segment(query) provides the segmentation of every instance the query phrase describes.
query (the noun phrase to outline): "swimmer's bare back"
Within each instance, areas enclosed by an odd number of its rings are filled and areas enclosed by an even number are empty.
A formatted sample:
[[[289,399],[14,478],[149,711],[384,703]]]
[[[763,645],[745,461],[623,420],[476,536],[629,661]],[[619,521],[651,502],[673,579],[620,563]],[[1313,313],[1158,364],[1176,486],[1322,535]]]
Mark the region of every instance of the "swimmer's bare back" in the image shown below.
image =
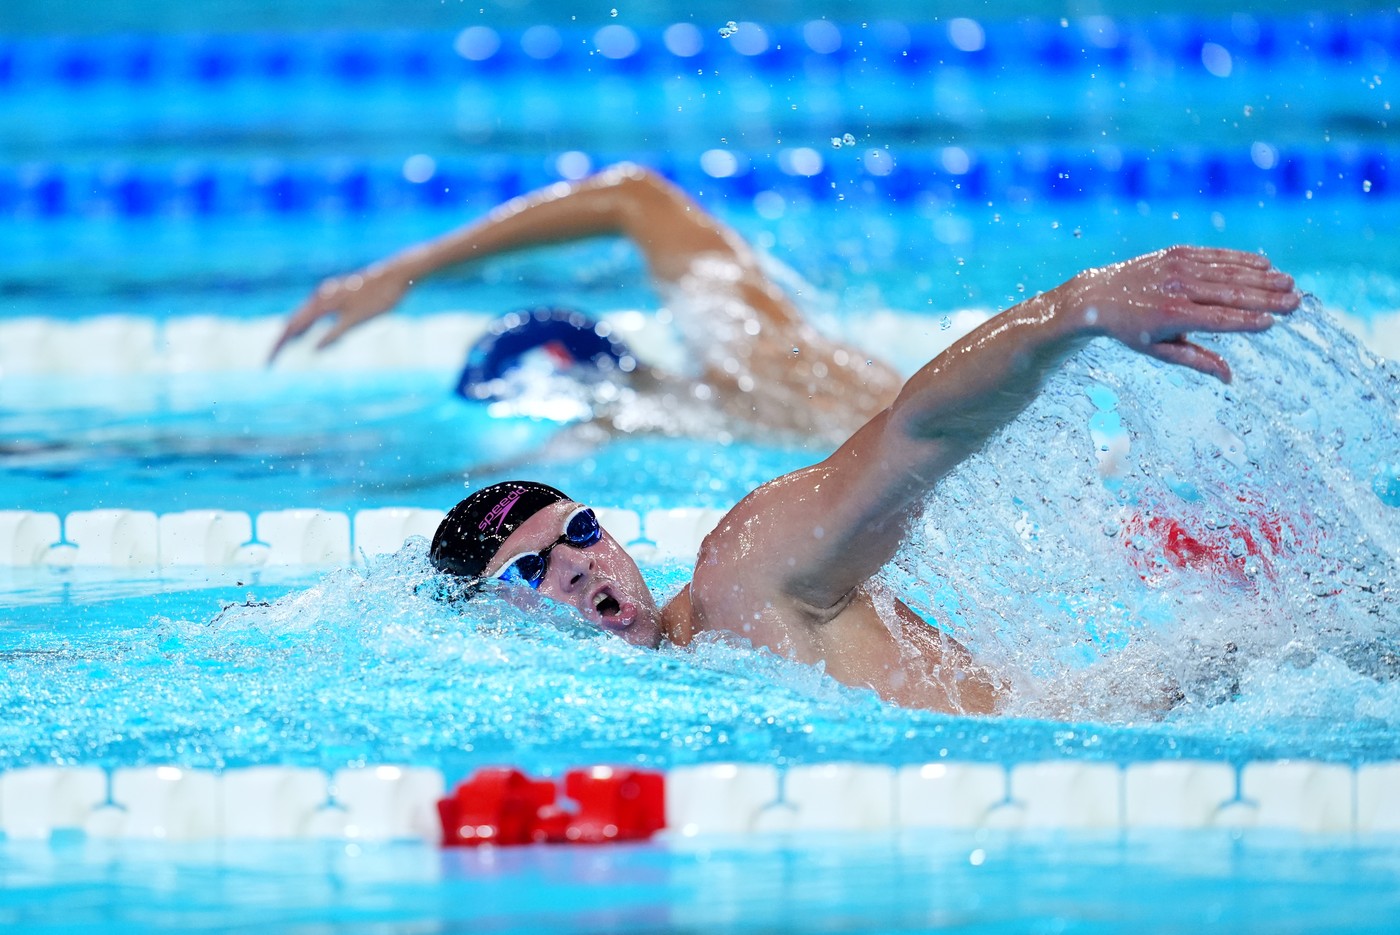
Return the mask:
[[[893,401],[901,382],[895,370],[864,352],[824,335],[811,326],[784,291],[763,272],[757,256],[743,238],[658,174],[637,165],[620,164],[577,183],[561,183],[509,200],[475,222],[391,256],[351,274],[327,279],[291,316],[269,355],[270,363],[285,346],[323,318],[333,321],[316,346],[325,348],[350,329],[393,308],[417,281],[445,267],[525,248],[604,235],[624,236],[637,246],[694,359],[696,377],[653,371],[634,382],[635,390],[683,411],[705,407],[755,428],[841,439]],[[619,427],[629,427],[623,414],[604,416]]]

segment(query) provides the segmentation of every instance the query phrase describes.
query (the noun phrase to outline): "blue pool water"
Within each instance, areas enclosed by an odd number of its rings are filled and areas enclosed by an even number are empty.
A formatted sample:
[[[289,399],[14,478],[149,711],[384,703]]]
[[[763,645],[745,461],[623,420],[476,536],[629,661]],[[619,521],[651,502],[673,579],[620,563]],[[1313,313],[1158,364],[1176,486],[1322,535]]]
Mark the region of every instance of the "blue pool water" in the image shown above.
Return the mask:
[[[495,603],[461,616],[415,593],[429,577],[420,544],[359,569],[161,571],[0,569],[0,770],[36,764],[219,767],[393,762],[440,767],[452,780],[487,762],[553,772],[585,761],[641,764],[874,762],[1308,758],[1354,765],[1399,760],[1400,373],[1358,349],[1328,314],[1385,326],[1400,305],[1390,61],[1400,53],[1400,28],[1388,13],[1088,17],[952,22],[909,10],[832,16],[837,35],[779,11],[739,38],[769,45],[749,56],[697,14],[627,11],[580,24],[544,11],[404,13],[397,33],[365,13],[280,12],[263,24],[215,3],[199,36],[174,7],[162,23],[82,36],[28,8],[0,49],[0,316],[80,321],[115,312],[162,321],[200,313],[249,320],[291,309],[317,281],[444,229],[508,196],[623,156],[658,165],[800,277],[806,302],[832,329],[858,333],[871,310],[894,309],[929,334],[959,309],[996,310],[1091,266],[1182,241],[1264,250],[1322,302],[1260,340],[1219,339],[1239,376],[1228,390],[1098,345],[1072,363],[1029,413],[947,483],[887,582],[1010,672],[1022,692],[1009,717],[991,722],[894,709],[807,668],[715,640],[690,653],[637,651],[557,617],[529,618]],[[1381,930],[1397,916],[1395,842],[1238,835],[1037,838],[982,834],[933,839],[880,837],[441,855],[425,847],[149,847],[91,841],[0,842],[0,923],[53,928],[343,927],[604,930],[1185,930]],[[759,482],[823,456],[813,443],[635,437],[573,457],[536,457],[555,425],[496,418],[449,397],[450,371],[331,374],[276,371],[167,375],[0,375],[0,510],[450,506],[464,489],[520,469],[604,506],[728,506]],[[601,312],[657,309],[630,248],[592,243],[463,269],[416,290],[399,314],[499,310],[549,299]],[[1276,528],[1281,544],[1226,575],[1167,569],[1149,523],[1157,516],[1212,530]],[[1144,716],[1140,703],[1171,681],[1188,700],[1162,718]],[[647,569],[659,593],[675,591],[688,569],[677,563]],[[625,37],[605,27],[629,26],[641,51],[612,59]]]
[[[0,845],[7,872],[0,922],[34,931],[242,931],[256,927],[290,931],[691,932],[725,931],[880,932],[938,931],[1103,933],[1124,931],[1389,932],[1400,906],[1393,880],[1400,869],[1393,846],[1326,839],[1320,842],[1260,833],[1156,834],[1144,839],[953,833],[942,837],[826,836],[760,844],[723,839],[695,845],[436,852],[408,846],[245,845],[234,848],[168,844],[120,847]]]

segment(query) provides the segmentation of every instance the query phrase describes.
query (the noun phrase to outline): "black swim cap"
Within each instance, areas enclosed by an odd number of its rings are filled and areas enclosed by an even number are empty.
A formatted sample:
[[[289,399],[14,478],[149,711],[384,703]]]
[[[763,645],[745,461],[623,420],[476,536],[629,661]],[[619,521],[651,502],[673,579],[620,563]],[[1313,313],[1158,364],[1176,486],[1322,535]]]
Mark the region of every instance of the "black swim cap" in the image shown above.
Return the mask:
[[[479,577],[505,540],[522,524],[537,512],[557,502],[569,499],[564,493],[550,486],[528,481],[510,481],[492,485],[475,492],[457,504],[446,516],[437,529],[430,550],[430,560],[439,571],[465,577]]]

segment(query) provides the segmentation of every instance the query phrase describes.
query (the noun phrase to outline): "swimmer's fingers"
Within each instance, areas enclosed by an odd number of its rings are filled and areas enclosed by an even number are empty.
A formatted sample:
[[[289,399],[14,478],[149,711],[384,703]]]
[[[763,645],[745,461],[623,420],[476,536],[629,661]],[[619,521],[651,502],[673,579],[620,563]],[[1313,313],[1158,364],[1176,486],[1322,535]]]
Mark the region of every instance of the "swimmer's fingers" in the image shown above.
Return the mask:
[[[1260,290],[1272,294],[1283,295],[1296,294],[1295,281],[1288,274],[1273,268],[1260,269],[1221,264],[1207,264],[1202,266],[1197,274],[1198,278],[1205,282],[1228,284]]]
[[[1209,296],[1202,301],[1194,301],[1187,303],[1172,303],[1168,309],[1175,313],[1164,329],[1157,330],[1156,336],[1167,337],[1174,332],[1178,334],[1190,331],[1206,331],[1224,333],[1255,333],[1268,330],[1274,323],[1273,314],[1269,311],[1234,304],[1228,299],[1218,304],[1211,302]]]
[[[334,315],[335,320],[331,328],[317,341],[316,349],[323,349],[334,343],[350,329],[394,307],[401,299],[409,284],[408,280],[397,271],[385,266],[374,266],[360,272],[325,280],[312,296],[292,315],[269,357],[269,364],[286,343],[302,335],[321,319]]]
[[[270,351],[267,362],[269,366],[288,343],[304,334],[314,323],[335,309],[336,292],[334,280],[327,280],[289,318],[281,334]]]
[[[332,325],[318,340],[316,344],[316,350],[322,350],[334,343],[349,330],[364,319],[354,318],[347,314],[342,313],[336,319]]]
[[[1292,278],[1280,273],[1275,277],[1253,270],[1233,276],[1219,276],[1218,270],[1211,269],[1196,276],[1183,277],[1168,283],[1167,292],[1187,295],[1196,304],[1267,313],[1286,313],[1296,308],[1301,300],[1293,286]]]
[[[1145,347],[1143,351],[1149,355],[1165,362],[1183,366],[1214,377],[1227,384],[1231,382],[1232,376],[1229,365],[1219,354],[1186,340],[1182,336],[1172,340],[1156,342]]]
[[[318,341],[317,348],[322,349],[330,345],[351,329],[395,307],[402,299],[411,282],[402,271],[388,264],[377,264],[336,281],[336,293],[333,304],[337,317],[333,325]]]
[[[1241,267],[1246,269],[1267,270],[1273,265],[1268,258],[1261,254],[1226,248],[1186,247],[1171,247],[1162,252],[1161,256],[1194,261],[1199,263],[1223,266]]]

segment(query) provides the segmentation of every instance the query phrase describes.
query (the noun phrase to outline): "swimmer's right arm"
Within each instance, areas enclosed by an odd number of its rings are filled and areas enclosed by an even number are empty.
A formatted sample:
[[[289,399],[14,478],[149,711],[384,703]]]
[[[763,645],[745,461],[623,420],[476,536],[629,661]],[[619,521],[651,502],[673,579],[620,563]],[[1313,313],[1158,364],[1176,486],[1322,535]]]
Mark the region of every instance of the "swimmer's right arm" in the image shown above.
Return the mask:
[[[744,555],[744,571],[754,588],[775,580],[786,596],[819,620],[823,608],[837,608],[894,556],[914,512],[938,481],[980,448],[1034,399],[1050,373],[1094,336],[1109,336],[1145,354],[1228,381],[1231,370],[1220,355],[1190,339],[1194,332],[1258,332],[1270,327],[1274,314],[1291,312],[1300,302],[1292,280],[1259,255],[1230,250],[1176,247],[1084,273],[993,318],[934,359],[907,381],[893,405],[871,419],[824,462],[767,484],[740,505],[765,532]]]
[[[611,234],[629,237],[641,251],[653,276],[666,281],[681,277],[698,254],[719,253],[729,256],[746,269],[758,267],[742,239],[659,175],[638,166],[623,163],[577,183],[559,183],[503,203],[483,218],[346,275],[326,279],[290,317],[269,355],[269,364],[287,344],[325,317],[334,321],[317,343],[318,350],[332,344],[350,329],[395,307],[414,283],[444,268],[528,247]],[[791,317],[797,313],[778,299],[778,307],[759,310],[770,316]]]

